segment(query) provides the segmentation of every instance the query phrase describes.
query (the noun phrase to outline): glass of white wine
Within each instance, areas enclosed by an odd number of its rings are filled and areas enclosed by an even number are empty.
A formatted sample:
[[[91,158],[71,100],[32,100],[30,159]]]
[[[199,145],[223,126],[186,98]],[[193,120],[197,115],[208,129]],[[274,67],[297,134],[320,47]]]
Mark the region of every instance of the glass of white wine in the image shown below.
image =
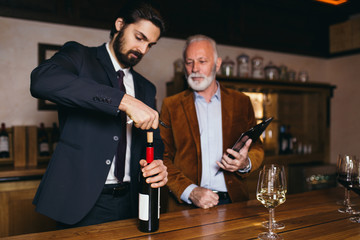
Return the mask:
[[[268,232],[259,233],[258,238],[260,239],[265,240],[272,239],[270,240],[279,239],[284,239],[273,231],[273,222],[274,208],[285,202],[286,198],[286,180],[283,166],[274,164],[270,165],[265,165],[263,169],[260,172],[257,186],[256,197],[265,207],[269,209],[269,223]]]
[[[280,230],[285,228],[285,224],[281,222],[276,221],[275,218],[275,213],[276,212],[272,211],[272,228],[275,229],[276,229]],[[266,228],[269,228],[269,221],[264,221],[263,223],[262,221],[262,226]],[[286,179],[284,184],[286,185],[284,187],[285,191],[285,195],[287,191],[287,183]],[[286,177],[285,170],[284,166],[278,166],[283,168],[282,172],[283,171],[285,175],[283,176]]]

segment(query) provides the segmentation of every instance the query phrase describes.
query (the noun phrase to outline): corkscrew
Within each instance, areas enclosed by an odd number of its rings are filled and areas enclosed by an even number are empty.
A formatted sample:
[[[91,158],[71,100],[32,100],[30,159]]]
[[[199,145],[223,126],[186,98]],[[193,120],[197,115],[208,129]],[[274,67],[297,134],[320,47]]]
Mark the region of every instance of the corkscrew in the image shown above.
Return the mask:
[[[170,129],[168,128],[172,128],[163,122],[164,121],[159,120],[159,124],[164,127]],[[133,123],[133,120],[131,119],[129,120],[125,123],[129,124]]]

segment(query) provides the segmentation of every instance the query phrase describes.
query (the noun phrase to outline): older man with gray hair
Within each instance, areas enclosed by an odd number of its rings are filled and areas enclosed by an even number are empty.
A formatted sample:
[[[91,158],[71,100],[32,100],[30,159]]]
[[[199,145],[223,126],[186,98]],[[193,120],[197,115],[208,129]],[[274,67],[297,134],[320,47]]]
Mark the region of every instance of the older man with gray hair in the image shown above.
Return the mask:
[[[168,211],[192,207],[210,208],[216,205],[247,200],[248,196],[246,177],[260,166],[263,160],[264,152],[260,139],[251,144],[251,140],[247,141],[244,147],[238,153],[230,148],[242,133],[256,124],[253,108],[249,97],[240,92],[223,87],[216,79],[216,73],[220,68],[222,61],[218,55],[215,41],[209,37],[202,35],[196,35],[188,38],[185,45],[183,54],[186,77],[190,88],[173,96],[165,98],[162,107],[160,119],[171,128],[161,128],[161,134],[165,147],[163,160],[168,169],[168,187],[171,192],[168,203]]]

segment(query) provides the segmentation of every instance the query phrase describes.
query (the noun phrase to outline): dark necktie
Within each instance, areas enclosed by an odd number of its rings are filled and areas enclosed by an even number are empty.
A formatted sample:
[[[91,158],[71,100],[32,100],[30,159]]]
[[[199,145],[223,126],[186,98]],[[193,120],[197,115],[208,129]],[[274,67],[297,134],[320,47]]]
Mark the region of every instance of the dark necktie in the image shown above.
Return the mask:
[[[120,116],[121,132],[119,138],[119,142],[116,156],[115,165],[115,176],[117,177],[118,181],[123,182],[123,180],[125,169],[125,165],[126,145],[127,145],[126,140],[126,113],[122,111],[120,111]],[[119,87],[121,91],[126,92],[125,87],[123,81],[124,73],[122,70],[118,70],[120,71],[117,71],[117,78],[119,83]]]

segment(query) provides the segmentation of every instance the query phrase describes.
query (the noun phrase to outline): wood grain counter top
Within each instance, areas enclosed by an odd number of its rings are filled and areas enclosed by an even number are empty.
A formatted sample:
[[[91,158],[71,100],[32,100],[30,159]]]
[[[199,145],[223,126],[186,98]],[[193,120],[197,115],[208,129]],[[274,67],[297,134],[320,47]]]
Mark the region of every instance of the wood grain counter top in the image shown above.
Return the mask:
[[[23,235],[9,237],[3,239],[73,239],[92,239],[102,239],[106,240],[115,239],[196,239],[257,239],[258,234],[267,230],[261,226],[261,222],[268,219],[268,210],[264,207],[256,200],[219,206],[207,210],[197,209],[161,214],[160,227],[159,231],[149,234],[140,232],[137,228],[137,219],[132,219],[112,222],[103,224],[71,229]],[[340,206],[336,205],[336,201],[344,198],[344,189],[339,187],[325,190],[319,190],[298,194],[288,195],[285,203],[276,208],[275,213],[276,220],[285,223],[286,229],[275,231],[286,239],[325,239],[329,240],[350,239],[360,239],[360,224],[350,222],[348,214],[339,213],[337,210]],[[360,206],[360,197],[352,193],[352,201]]]

